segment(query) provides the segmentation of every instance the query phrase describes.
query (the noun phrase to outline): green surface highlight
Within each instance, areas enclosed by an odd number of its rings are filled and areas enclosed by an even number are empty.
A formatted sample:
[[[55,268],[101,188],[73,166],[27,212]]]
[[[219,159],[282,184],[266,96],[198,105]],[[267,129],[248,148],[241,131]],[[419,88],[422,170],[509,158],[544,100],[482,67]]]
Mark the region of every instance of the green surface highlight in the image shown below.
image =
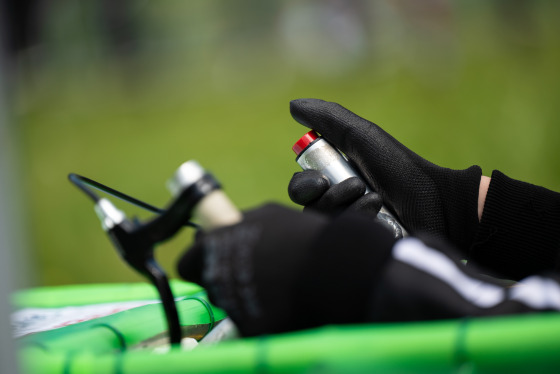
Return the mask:
[[[159,298],[156,290],[151,284],[137,282],[139,283],[118,283],[75,285],[58,286],[33,288],[18,291],[12,295],[12,304],[17,308],[52,308],[64,306],[78,306],[92,304],[124,301],[147,300],[155,300]],[[178,280],[170,280],[170,286],[175,297],[186,296],[203,291],[201,287],[195,284]]]

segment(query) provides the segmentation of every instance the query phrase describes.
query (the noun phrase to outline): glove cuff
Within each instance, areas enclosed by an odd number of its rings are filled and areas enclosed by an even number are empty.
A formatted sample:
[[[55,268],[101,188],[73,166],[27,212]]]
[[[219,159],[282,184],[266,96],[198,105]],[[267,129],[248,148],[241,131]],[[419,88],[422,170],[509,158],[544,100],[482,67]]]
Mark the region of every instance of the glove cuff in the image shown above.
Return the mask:
[[[478,212],[478,203],[480,183],[482,174],[482,169],[478,166],[473,166],[464,170],[458,170],[453,172],[447,183],[442,183],[440,192],[444,203],[445,211],[444,213],[447,224],[447,239],[460,249],[465,254],[468,252],[474,240],[479,225]]]
[[[479,229],[471,253],[470,259],[477,263],[490,269],[500,270],[494,275],[515,280],[521,279],[529,275],[548,270],[557,271],[560,267],[560,257],[558,253],[560,246],[558,238],[560,215],[560,194],[542,187],[519,181],[510,178],[498,171],[494,171],[491,180]]]
[[[358,323],[366,321],[371,292],[381,274],[381,270],[390,259],[392,248],[396,241],[388,230],[360,213],[348,211],[338,216],[329,223],[317,238],[304,259],[303,271],[299,277],[298,286],[294,292],[294,315],[292,320],[296,322],[295,329],[308,328],[329,324]]]

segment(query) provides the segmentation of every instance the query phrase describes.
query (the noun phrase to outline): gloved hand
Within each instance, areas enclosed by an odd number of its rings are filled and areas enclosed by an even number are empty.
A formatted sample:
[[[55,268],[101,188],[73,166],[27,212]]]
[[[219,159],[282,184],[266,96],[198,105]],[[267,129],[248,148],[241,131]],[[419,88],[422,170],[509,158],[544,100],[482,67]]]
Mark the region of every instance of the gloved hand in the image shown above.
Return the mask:
[[[252,336],[286,332],[332,324],[427,320],[530,312],[560,309],[558,298],[560,287],[557,280],[534,276],[528,289],[517,288],[510,292],[503,282],[482,275],[485,270],[465,267],[455,249],[448,244],[428,236],[420,238],[410,237],[396,241],[391,233],[378,223],[354,211],[347,211],[331,219],[326,216],[310,212],[299,212],[275,205],[268,205],[246,213],[241,223],[200,235],[178,264],[181,277],[205,287],[212,303],[224,309],[234,322],[243,336]],[[542,295],[536,304],[534,295]]]
[[[225,310],[235,323],[244,337],[298,330],[328,324],[354,323],[367,321],[373,290],[382,268],[389,259],[394,240],[388,230],[355,212],[348,212],[331,219],[324,215],[311,212],[300,212],[276,205],[267,205],[245,213],[241,223],[199,235],[193,245],[180,260],[178,267],[179,274],[185,279],[199,284],[207,290],[211,302]],[[334,302],[335,298],[343,298],[345,302]]]
[[[338,104],[315,99],[300,99],[290,102],[290,111],[295,120],[307,127],[313,129],[350,158],[371,187],[380,194],[385,205],[394,212],[401,222],[409,232],[425,232],[451,242],[464,252],[468,251],[473,241],[478,225],[478,194],[481,177],[481,170],[477,165],[464,170],[454,170],[438,166],[424,159],[410,150],[375,124],[358,116]],[[294,202],[307,206],[320,205],[324,211],[326,206],[332,206],[338,209],[352,204],[357,193],[342,196],[338,193],[330,193],[336,186],[330,187],[319,181],[316,174],[309,172],[301,172],[294,175],[288,187],[289,195]],[[336,198],[325,198],[333,194]]]

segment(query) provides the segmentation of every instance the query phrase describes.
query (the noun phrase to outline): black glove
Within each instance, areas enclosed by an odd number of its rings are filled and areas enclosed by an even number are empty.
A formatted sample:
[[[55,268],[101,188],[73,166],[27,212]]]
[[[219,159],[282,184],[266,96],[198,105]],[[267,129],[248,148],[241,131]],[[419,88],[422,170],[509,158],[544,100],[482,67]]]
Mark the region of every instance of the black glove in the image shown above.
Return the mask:
[[[478,193],[482,170],[477,165],[464,170],[454,170],[438,166],[424,159],[411,151],[375,124],[356,115],[338,104],[315,99],[300,99],[290,102],[291,115],[300,123],[315,130],[327,140],[347,155],[374,190],[381,194],[384,204],[393,211],[409,232],[423,231],[450,241],[465,253],[471,245],[478,226]],[[288,188],[291,199],[298,204],[309,206],[316,204],[324,206],[330,204],[338,209],[352,203],[351,195],[343,197],[336,193],[336,198],[323,199],[331,191],[322,184],[314,182],[318,177],[308,171],[294,175]],[[303,190],[311,187],[313,192]]]
[[[410,321],[533,312],[547,310],[559,310],[560,285],[557,278],[533,277],[527,279],[527,285],[508,290],[508,285],[481,274],[482,270],[464,266],[454,248],[439,240],[425,235],[422,240],[412,237],[396,241],[388,230],[360,214],[352,211],[344,212],[333,219],[311,212],[299,212],[275,205],[269,205],[247,213],[242,223],[200,235],[178,264],[181,277],[206,287],[211,302],[225,310],[244,336],[280,333],[331,324],[398,321]]]
[[[381,195],[375,192],[364,195],[366,190],[366,186],[364,182],[358,178],[354,177],[345,180],[331,187],[329,180],[320,172],[313,170],[308,170],[301,172],[296,172],[291,179],[288,190],[289,195],[292,201],[304,206],[304,211],[309,209],[321,212],[327,214],[338,214],[347,209],[368,213],[372,217],[376,217],[383,203]]]
[[[236,324],[242,335],[247,336],[276,333],[308,328],[328,324],[354,323],[367,321],[369,306],[373,288],[382,268],[389,259],[391,249],[395,241],[390,233],[383,227],[355,212],[347,212],[331,220],[326,216],[311,212],[299,212],[276,205],[266,205],[258,209],[246,213],[241,223],[200,235],[179,262],[178,269],[181,276],[206,288],[211,302],[224,309]],[[342,297],[345,302],[334,302]]]

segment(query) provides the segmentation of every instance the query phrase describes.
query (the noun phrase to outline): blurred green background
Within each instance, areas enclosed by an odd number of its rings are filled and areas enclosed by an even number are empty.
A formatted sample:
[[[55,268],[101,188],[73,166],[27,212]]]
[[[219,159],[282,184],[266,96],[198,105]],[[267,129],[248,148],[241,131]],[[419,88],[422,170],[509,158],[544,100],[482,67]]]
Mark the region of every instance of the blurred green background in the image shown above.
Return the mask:
[[[302,97],[313,97],[337,102],[366,118],[377,123],[410,148],[436,164],[458,169],[479,163],[487,176],[496,168],[514,177],[560,191],[560,22],[560,3],[551,1],[441,0],[419,1],[207,1],[81,1],[59,0],[40,3],[34,11],[27,41],[14,55],[12,105],[17,133],[13,140],[18,146],[28,252],[24,257],[29,269],[23,281],[23,286],[134,281],[142,279],[123,263],[101,229],[90,201],[66,180],[68,172],[82,174],[158,206],[164,206],[171,198],[164,184],[183,161],[195,159],[217,176],[234,202],[243,210],[271,201],[292,205],[286,193],[289,179],[298,168],[290,147],[306,130],[289,115],[289,100]],[[156,252],[164,267],[175,277],[175,261],[192,239],[193,232],[187,229]],[[113,199],[122,210],[145,219],[151,215]]]

